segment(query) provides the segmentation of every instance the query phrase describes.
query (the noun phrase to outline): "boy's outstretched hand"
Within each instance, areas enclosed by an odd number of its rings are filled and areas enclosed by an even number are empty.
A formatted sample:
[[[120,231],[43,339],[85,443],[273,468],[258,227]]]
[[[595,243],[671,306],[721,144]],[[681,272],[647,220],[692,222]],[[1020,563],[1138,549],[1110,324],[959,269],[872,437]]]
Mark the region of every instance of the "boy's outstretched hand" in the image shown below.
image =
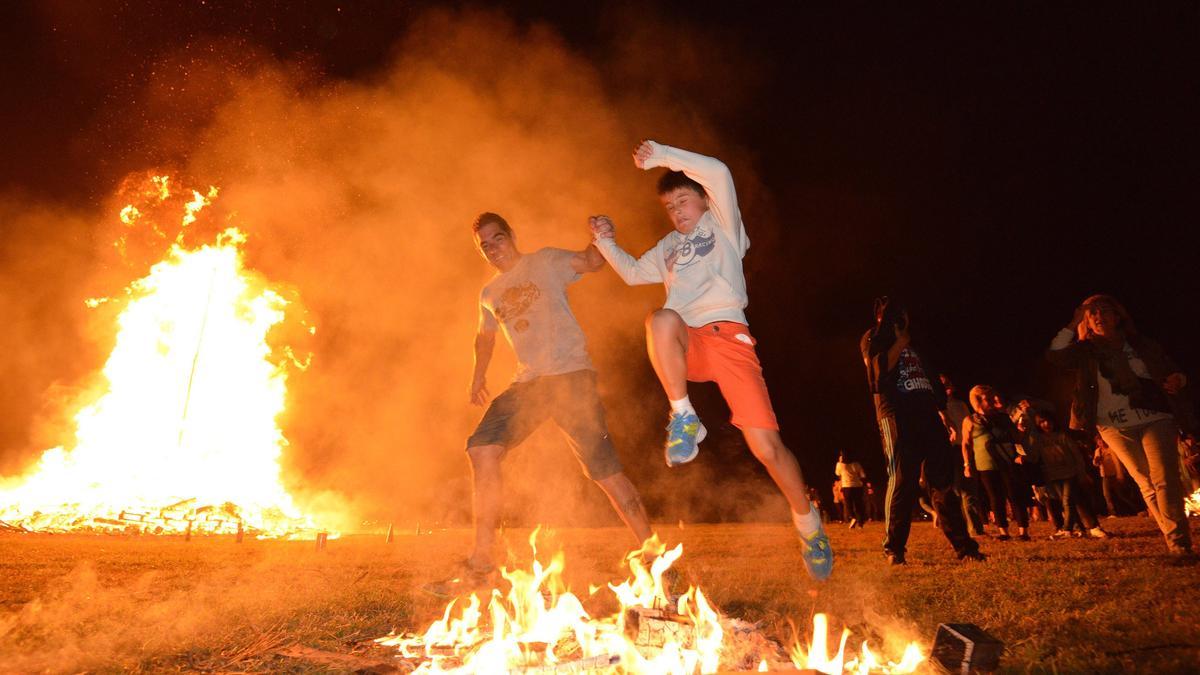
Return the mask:
[[[652,141],[647,140],[643,140],[633,152],[633,157],[635,165],[640,169],[646,169],[645,163],[654,154],[654,147]]]
[[[588,219],[590,229],[594,239],[613,238],[615,233],[615,226],[609,217],[604,215],[593,216]]]

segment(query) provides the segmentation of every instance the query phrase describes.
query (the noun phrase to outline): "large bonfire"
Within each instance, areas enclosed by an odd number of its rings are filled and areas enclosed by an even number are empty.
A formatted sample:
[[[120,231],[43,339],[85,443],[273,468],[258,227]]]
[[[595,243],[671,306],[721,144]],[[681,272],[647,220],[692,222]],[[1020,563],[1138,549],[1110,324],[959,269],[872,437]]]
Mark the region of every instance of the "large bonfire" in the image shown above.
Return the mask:
[[[280,458],[287,441],[276,422],[285,405],[288,370],[299,364],[287,349],[281,359],[268,343],[268,334],[285,319],[289,303],[284,294],[244,266],[241,247],[246,237],[236,228],[225,229],[210,242],[187,249],[184,234],[217,195],[217,189],[173,195],[167,176],[155,176],[140,195],[151,204],[129,204],[118,214],[128,233],[140,227],[170,241],[166,256],[116,297],[88,300],[89,307],[118,306],[115,345],[104,366],[98,395],[75,412],[73,442],[47,451],[25,476],[0,482],[0,522],[10,527],[36,531],[111,530],[163,533],[247,533],[263,536],[294,536],[315,532],[316,524],[302,514],[281,482]],[[165,227],[142,214],[182,204],[182,220]],[[162,233],[174,229],[180,233],[172,240]]]

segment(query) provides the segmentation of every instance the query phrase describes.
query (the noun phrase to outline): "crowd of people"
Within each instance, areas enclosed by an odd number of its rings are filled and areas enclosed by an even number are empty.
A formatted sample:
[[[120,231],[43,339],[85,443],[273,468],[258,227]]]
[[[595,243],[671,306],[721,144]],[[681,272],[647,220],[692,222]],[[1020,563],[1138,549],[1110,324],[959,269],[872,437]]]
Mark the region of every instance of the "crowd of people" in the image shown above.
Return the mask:
[[[616,224],[604,214],[587,218],[588,245],[577,251],[546,247],[523,253],[513,227],[499,214],[485,211],[471,225],[477,250],[496,273],[481,290],[469,401],[486,409],[465,447],[472,473],[475,540],[470,554],[449,578],[426,585],[426,591],[446,598],[496,579],[495,550],[503,498],[501,462],[540,425],[553,420],[588,478],[596,483],[639,544],[651,538],[653,529],[636,487],[626,476],[608,430],[585,337],[571,309],[566,287],[608,265],[627,285],[663,284],[666,299],[645,320],[647,354],[670,409],[663,453],[668,468],[694,461],[708,432],[688,396],[688,382],[715,382],[750,450],[788,504],[803,567],[817,582],[830,577],[835,559],[816,496],[783,438],[744,311],[748,302],[742,261],[750,246],[729,167],[715,158],[646,140],[633,150],[633,164],[642,171],[663,167],[655,188],[671,226],[652,248],[635,258],[616,242]],[[1077,309],[1073,323],[1054,338],[1047,356],[1078,374],[1069,433],[1056,428],[1053,412],[1028,399],[1009,406],[995,389],[981,384],[970,391],[970,406],[956,397],[952,382],[935,377],[911,343],[907,310],[883,297],[875,305],[875,324],[860,341],[888,468],[887,494],[880,494],[854,457],[839,457],[836,493],[852,529],[882,514],[885,524],[884,552],[890,564],[904,564],[914,511],[929,513],[961,561],[986,561],[977,541],[989,519],[998,539],[1011,539],[1010,516],[1018,539],[1028,539],[1030,514],[1040,511],[1055,524],[1056,535],[1109,536],[1099,522],[1092,467],[1099,468],[1109,514],[1117,514],[1116,501],[1134,502],[1121,488],[1121,471],[1138,485],[1146,513],[1156,519],[1171,552],[1193,559],[1175,437],[1196,430],[1184,377],[1157,344],[1139,335],[1121,304],[1106,296],[1093,296]],[[499,332],[517,356],[514,380],[493,399],[486,376]],[[1094,442],[1103,447],[1090,463],[1081,452]]]
[[[976,559],[963,536],[1029,540],[1031,520],[1052,522],[1054,540],[1078,537],[1110,538],[1100,519],[1137,514],[1155,520],[1170,553],[1188,563],[1195,562],[1185,504],[1186,498],[1200,488],[1200,448],[1196,443],[1197,420],[1184,375],[1158,344],[1138,332],[1127,310],[1112,296],[1096,294],[1079,305],[1070,324],[1055,336],[1046,353],[1047,360],[1075,374],[1068,428],[1059,428],[1058,413],[1050,402],[1022,396],[1008,397],[987,383],[971,387],[965,402],[949,377],[929,372],[908,338],[908,312],[885,297],[876,303],[876,325],[864,335],[861,346],[875,400],[888,470],[889,485],[884,510],[886,555],[895,564],[903,564],[909,522],[928,513],[947,535],[960,558]],[[861,492],[870,484],[860,463],[839,456],[833,490],[834,513],[854,528],[870,517]],[[929,430],[935,410],[945,438],[932,439]]]

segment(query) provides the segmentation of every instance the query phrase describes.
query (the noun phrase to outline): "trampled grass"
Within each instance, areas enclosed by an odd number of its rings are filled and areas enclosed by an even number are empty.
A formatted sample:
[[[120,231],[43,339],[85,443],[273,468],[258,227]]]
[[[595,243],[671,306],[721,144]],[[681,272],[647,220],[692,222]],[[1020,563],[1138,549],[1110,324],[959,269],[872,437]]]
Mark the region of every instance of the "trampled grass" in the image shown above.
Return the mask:
[[[471,533],[455,529],[426,535],[401,534],[389,545],[382,535],[344,537],[318,552],[312,542],[234,541],[232,537],[183,539],[142,536],[0,535],[0,672],[154,671],[335,672],[359,669],[365,661],[337,662],[328,653],[361,654],[364,642],[395,629],[421,630],[440,615],[445,603],[419,591],[420,584],[439,578],[465,552]],[[927,649],[939,622],[966,621],[984,628],[1007,644],[1003,666],[1011,672],[1200,672],[1200,567],[1173,567],[1155,530],[1147,519],[1127,518],[1104,522],[1118,536],[1110,540],[1047,541],[1047,525],[1035,524],[1033,543],[981,541],[991,560],[982,564],[957,562],[930,523],[915,524],[906,568],[889,568],[880,554],[881,524],[854,531],[830,526],[838,562],[832,580],[820,585],[806,578],[790,528],[781,524],[660,526],[666,541],[685,544],[680,570],[726,613],[759,624],[766,635],[790,646],[794,625],[807,640],[814,611],[829,614],[831,627],[850,626],[857,634],[919,640]],[[632,543],[620,529],[572,529],[547,532],[538,540],[543,559],[559,547],[566,552],[565,581],[583,597],[591,584],[622,580],[621,558]],[[516,564],[529,563],[528,530],[505,533]]]

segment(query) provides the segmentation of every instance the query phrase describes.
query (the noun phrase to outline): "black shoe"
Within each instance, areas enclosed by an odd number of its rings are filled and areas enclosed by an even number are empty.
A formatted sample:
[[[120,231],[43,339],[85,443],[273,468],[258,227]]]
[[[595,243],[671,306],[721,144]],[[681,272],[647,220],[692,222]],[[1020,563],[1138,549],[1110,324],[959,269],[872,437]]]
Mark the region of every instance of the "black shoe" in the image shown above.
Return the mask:
[[[902,566],[907,564],[904,554],[891,553],[887,553],[886,558],[889,565],[894,566]]]
[[[994,538],[998,541],[1008,541],[1012,538],[1006,533],[1002,532]]]
[[[1018,540],[1026,542],[1031,541],[1031,536],[1027,533],[1022,533],[1017,536]]]
[[[958,555],[958,560],[965,562],[984,562],[987,560],[987,556],[978,550],[973,550]]]

